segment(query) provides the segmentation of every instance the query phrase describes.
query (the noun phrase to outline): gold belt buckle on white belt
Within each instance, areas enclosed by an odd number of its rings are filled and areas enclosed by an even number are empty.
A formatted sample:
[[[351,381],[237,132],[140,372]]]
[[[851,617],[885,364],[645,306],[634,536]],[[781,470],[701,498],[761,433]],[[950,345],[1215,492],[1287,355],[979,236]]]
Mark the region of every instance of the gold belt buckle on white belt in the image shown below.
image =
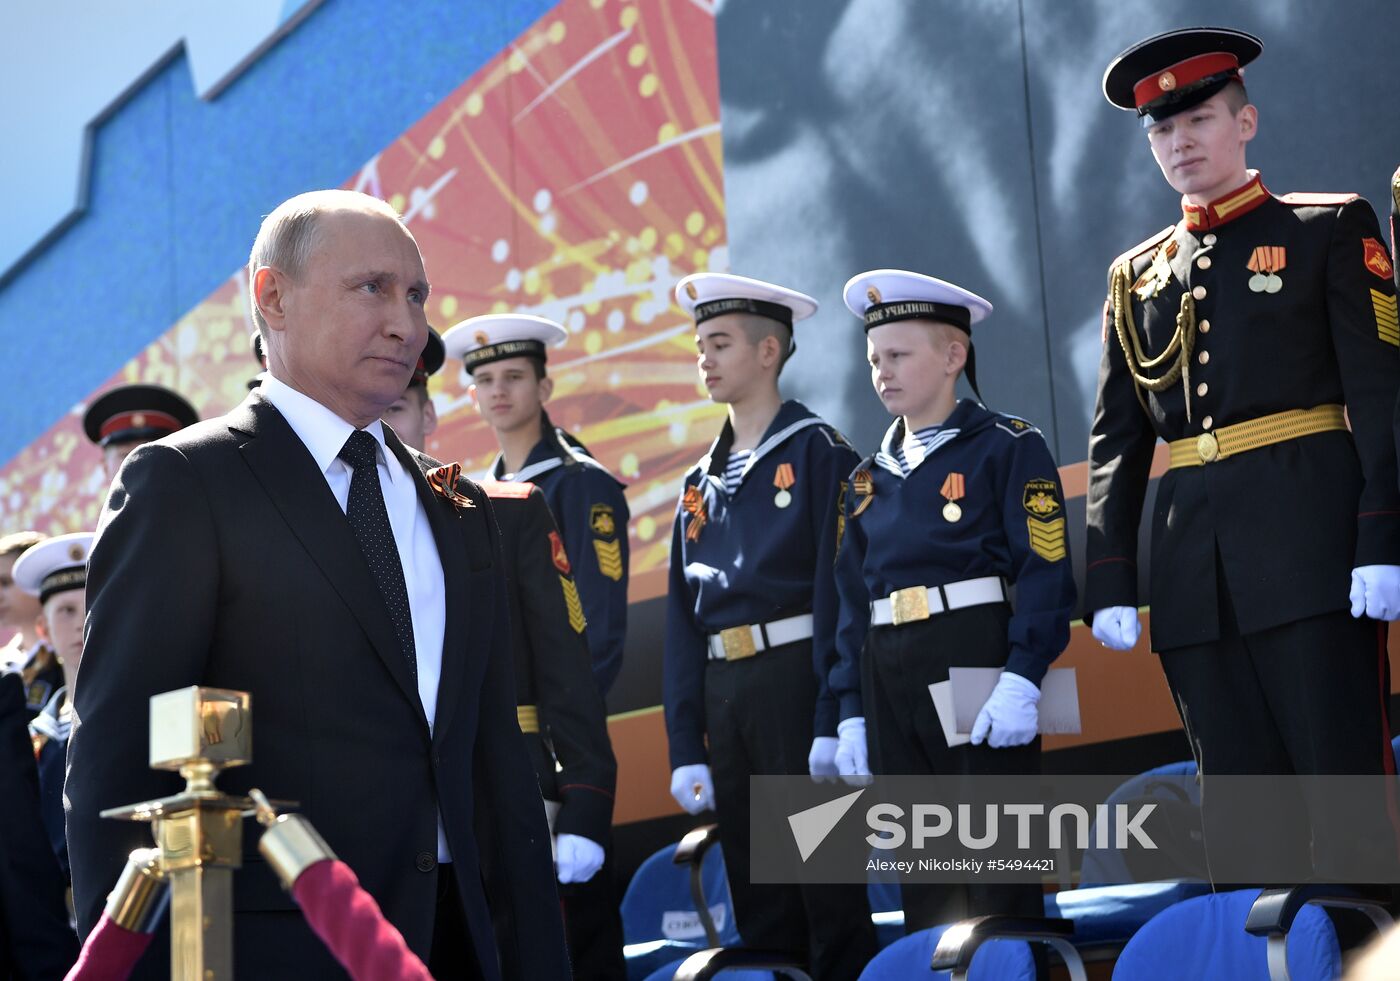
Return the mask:
[[[916,586],[897,590],[890,595],[892,623],[896,625],[927,620],[930,616],[927,588],[923,586]]]
[[[720,637],[726,660],[731,661],[752,657],[758,652],[754,641],[751,626],[744,625],[728,628],[720,632]]]

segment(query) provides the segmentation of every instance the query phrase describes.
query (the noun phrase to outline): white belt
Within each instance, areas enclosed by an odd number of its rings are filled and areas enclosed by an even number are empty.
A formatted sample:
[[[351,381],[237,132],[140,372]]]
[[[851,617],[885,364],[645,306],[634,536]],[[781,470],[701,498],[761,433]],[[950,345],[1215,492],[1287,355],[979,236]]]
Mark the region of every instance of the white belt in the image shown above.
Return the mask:
[[[813,616],[809,613],[760,624],[736,626],[708,636],[709,656],[710,660],[737,660],[750,657],[762,651],[811,638],[813,634]]]
[[[998,576],[988,576],[936,586],[916,586],[897,590],[888,597],[873,601],[871,611],[871,624],[878,626],[922,621],[936,615],[972,606],[1005,602],[1008,598],[1004,581]]]

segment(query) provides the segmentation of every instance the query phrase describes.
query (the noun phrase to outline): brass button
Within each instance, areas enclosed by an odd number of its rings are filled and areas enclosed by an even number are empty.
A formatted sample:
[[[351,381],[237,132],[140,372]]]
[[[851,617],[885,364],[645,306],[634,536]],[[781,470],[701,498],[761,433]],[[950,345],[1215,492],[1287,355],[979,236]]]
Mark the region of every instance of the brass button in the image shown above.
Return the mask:
[[[1212,246],[1217,242],[1217,237],[1215,233],[1207,233],[1202,240],[1204,245],[1208,246]]]
[[[1199,321],[1198,328],[1201,333],[1208,333],[1211,328],[1210,321],[1207,319],[1203,319]]]
[[[1202,420],[1202,424],[1203,428],[1208,430],[1212,428],[1213,424],[1213,417],[1207,414]]]
[[[1196,285],[1191,292],[1195,300],[1202,300],[1207,296],[1207,291],[1204,286]]]
[[[1210,356],[1209,352],[1203,350],[1198,353],[1198,362],[1203,365],[1207,364],[1210,360]]]
[[[1212,263],[1212,259],[1208,256],[1202,256],[1198,259],[1196,264],[1199,269],[1205,270],[1210,268]]]
[[[1207,395],[1209,389],[1206,383],[1202,382],[1196,386],[1196,393],[1199,397],[1203,397]]]

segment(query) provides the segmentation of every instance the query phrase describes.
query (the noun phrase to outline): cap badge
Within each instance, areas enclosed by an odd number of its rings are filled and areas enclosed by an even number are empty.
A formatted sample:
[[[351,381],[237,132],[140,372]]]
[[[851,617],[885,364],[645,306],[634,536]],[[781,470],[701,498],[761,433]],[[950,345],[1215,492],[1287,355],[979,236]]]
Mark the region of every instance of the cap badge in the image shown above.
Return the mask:
[[[866,291],[866,295],[868,300],[872,305],[882,303],[882,296],[879,290],[873,286],[869,286]]]
[[[480,330],[475,333],[473,338],[475,343],[479,346],[486,346],[489,342],[489,336],[484,330]]]
[[[1164,92],[1168,92],[1174,90],[1177,86],[1177,80],[1172,72],[1167,71],[1158,76],[1157,82],[1160,90]]]
[[[68,554],[71,560],[76,561],[81,561],[84,557],[84,551],[83,546],[76,544],[70,546]]]
[[[685,284],[685,291],[690,300],[694,301],[698,299],[698,292],[693,282]]]
[[[142,413],[135,413],[131,418],[131,423],[134,428],[140,428],[145,426],[146,422],[146,416]]]

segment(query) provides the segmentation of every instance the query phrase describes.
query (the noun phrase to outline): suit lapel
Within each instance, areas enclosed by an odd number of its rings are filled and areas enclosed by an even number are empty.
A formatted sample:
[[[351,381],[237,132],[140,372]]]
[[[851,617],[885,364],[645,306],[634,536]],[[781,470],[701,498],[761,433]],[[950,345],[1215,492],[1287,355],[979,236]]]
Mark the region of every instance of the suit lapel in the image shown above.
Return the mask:
[[[469,589],[466,550],[460,527],[463,518],[456,513],[454,506],[433,492],[426,480],[425,469],[428,465],[424,456],[410,453],[392,431],[386,429],[386,442],[413,479],[419,500],[427,515],[437,548],[444,576],[445,623],[441,670],[437,696],[434,730],[435,742],[446,731],[464,681],[468,646],[465,642],[468,615],[467,604],[475,601],[474,592]]]
[[[276,409],[255,393],[229,415],[229,427],[252,438],[240,446],[244,459],[291,530],[331,584],[368,637],[374,649],[426,725],[415,680],[402,651],[382,597],[352,531],[314,459]]]

